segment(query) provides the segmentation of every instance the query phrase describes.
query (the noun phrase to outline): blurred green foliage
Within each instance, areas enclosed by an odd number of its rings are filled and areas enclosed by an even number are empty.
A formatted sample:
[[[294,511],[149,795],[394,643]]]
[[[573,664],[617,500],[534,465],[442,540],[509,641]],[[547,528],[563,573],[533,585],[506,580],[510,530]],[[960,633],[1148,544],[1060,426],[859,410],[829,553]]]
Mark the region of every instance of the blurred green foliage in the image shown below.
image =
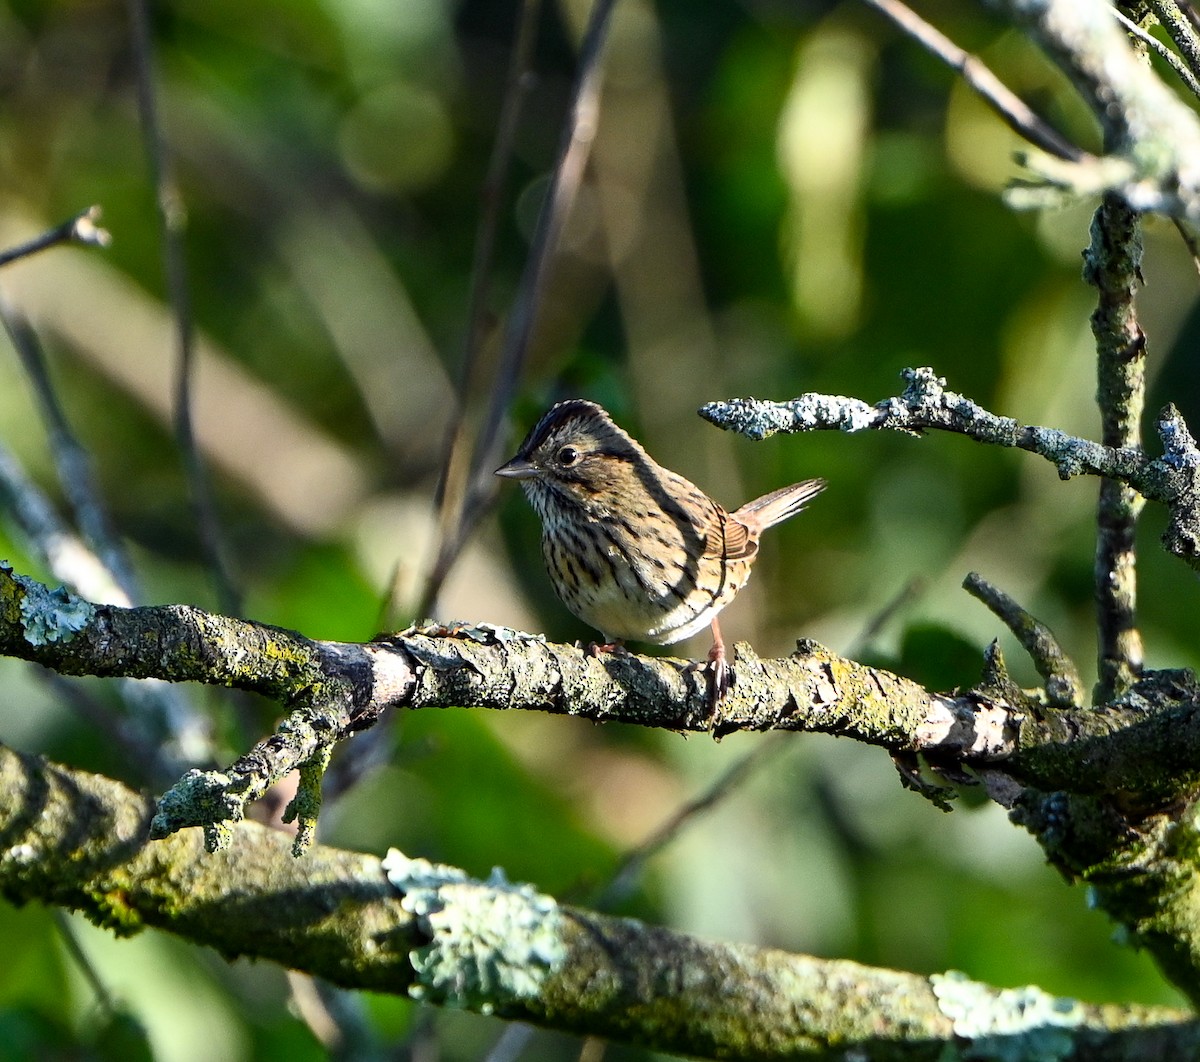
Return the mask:
[[[959,438],[818,435],[753,443],[719,434],[693,416],[702,401],[745,394],[782,399],[812,389],[877,400],[898,391],[901,367],[929,363],[955,388],[1007,416],[1095,435],[1088,293],[1078,277],[1089,205],[1046,216],[1016,216],[998,200],[1018,141],[945,70],[862,8],[822,3],[627,3],[617,6],[600,137],[548,291],[514,415],[514,442],[549,400],[574,392],[603,401],[655,454],[731,504],[806,475],[825,475],[831,487],[803,518],[771,532],[751,588],[727,614],[726,633],[775,654],[808,635],[944,688],[972,683],[994,636],[1024,682],[1035,680],[1014,643],[958,583],[975,568],[1050,623],[1090,676],[1092,482],[1064,483],[1029,455],[988,451]],[[463,346],[472,254],[517,8],[499,3],[178,0],[152,7],[159,109],[183,208],[195,327],[202,340],[197,420],[246,614],[318,637],[366,639],[384,622],[389,585],[398,614],[411,619],[435,539],[435,492]],[[922,971],[959,967],[976,978],[1104,1000],[1175,1001],[1148,961],[1109,940],[1107,923],[1043,866],[1037,847],[991,806],[942,814],[900,787],[883,754],[827,739],[797,738],[790,750],[656,856],[628,911],[688,930]],[[215,605],[169,421],[171,346],[159,234],[136,100],[134,53],[123,3],[0,1],[0,244],[12,244],[97,201],[115,238],[110,250],[57,249],[4,271],[4,292],[39,328],[62,399],[92,458],[151,600]],[[558,895],[586,901],[626,851],[761,739],[702,740],[463,710],[393,722],[378,766],[324,813],[324,840],[381,851],[389,843],[484,874],[493,863]],[[0,908],[0,1058],[320,1058],[277,970],[234,964],[155,935],[121,943],[79,924],[80,945],[118,1010],[103,1008],[43,910]],[[565,107],[583,4],[546,7],[500,222],[491,311],[499,322],[515,289]],[[540,566],[536,520],[511,490],[452,573],[438,616],[508,623],[561,639],[590,637],[554,599]],[[1149,221],[1143,307],[1155,396],[1200,419],[1193,351],[1200,329],[1189,262],[1170,230]],[[29,669],[0,661],[0,740],[147,786],[158,785]],[[922,10],[1084,145],[1096,136],[1059,78],[1024,41],[974,8],[937,1]],[[1196,666],[1197,589],[1154,544],[1161,517],[1150,511],[1143,527],[1142,621],[1153,666]],[[501,1026],[458,1014],[427,1020],[405,1000],[360,999],[364,1035],[390,1047],[433,1035],[447,1060],[481,1057]],[[11,354],[0,352],[0,438],[51,496],[60,497],[28,385]],[[189,690],[195,707],[214,717],[226,761],[271,727],[277,706]],[[0,513],[0,555],[39,575],[30,550]],[[579,1045],[545,1035],[527,1057],[570,1058]],[[861,635],[914,579],[918,588],[865,645]],[[119,713],[112,689],[90,682],[86,694]]]

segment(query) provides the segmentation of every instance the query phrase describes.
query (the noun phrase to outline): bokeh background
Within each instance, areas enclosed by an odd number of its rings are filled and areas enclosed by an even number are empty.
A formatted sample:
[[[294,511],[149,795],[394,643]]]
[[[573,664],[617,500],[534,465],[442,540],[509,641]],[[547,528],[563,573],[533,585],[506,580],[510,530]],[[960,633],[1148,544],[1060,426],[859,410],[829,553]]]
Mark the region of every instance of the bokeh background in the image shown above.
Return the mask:
[[[971,684],[995,636],[1022,682],[1035,676],[995,619],[958,587],[976,569],[1049,622],[1092,680],[1092,482],[1060,483],[1046,462],[948,437],[812,435],[753,443],[712,429],[694,414],[709,399],[825,391],[876,400],[898,392],[903,366],[928,365],[995,412],[1095,437],[1089,291],[1078,275],[1092,204],[1019,215],[1000,201],[1019,142],[960,82],[865,7],[817,2],[620,2],[612,33],[598,139],[551,277],[509,425],[512,446],[551,400],[576,394],[602,401],[655,455],[731,506],[792,480],[821,474],[831,486],[804,516],[770,533],[750,587],[724,615],[725,634],[777,655],[805,635],[942,688]],[[152,11],[158,105],[179,191],[197,344],[196,426],[244,615],[324,638],[361,639],[413,617],[437,541],[436,491],[464,348],[472,253],[518,8],[509,2],[432,0],[170,0]],[[697,933],[926,972],[958,967],[977,979],[1100,1000],[1178,1002],[1147,960],[1112,938],[1112,926],[1045,866],[1034,841],[967,796],[949,816],[901,788],[885,754],[832,739],[794,737],[654,858],[618,910]],[[0,245],[11,245],[96,202],[114,239],[110,249],[59,248],[3,270],[0,289],[39,331],[67,414],[86,447],[151,602],[220,603],[205,565],[171,420],[174,351],[154,193],[139,118],[129,8],[106,0],[0,1]],[[740,735],[721,742],[563,720],[459,710],[393,719],[320,822],[323,841],[382,853],[389,846],[486,874],[493,864],[558,896],[587,900],[631,849],[766,738]],[[279,969],[236,962],[152,932],[123,942],[77,919],[0,905],[0,1057],[322,1058]],[[516,288],[559,135],[586,4],[544,4],[491,280],[494,333]],[[509,624],[562,640],[591,637],[555,600],[540,566],[537,523],[516,489],[506,489],[449,576],[436,616]],[[153,789],[162,787],[75,700],[125,711],[111,686],[82,682],[72,695],[26,665],[0,660],[0,741]],[[1173,229],[1149,220],[1141,307],[1150,342],[1152,409],[1171,399],[1199,424],[1194,269]],[[1021,37],[976,8],[932,0],[920,9],[1085,147],[1097,136],[1061,78]],[[348,1003],[380,1050],[468,1060],[487,1054],[503,1027],[487,1018],[425,1012],[404,1000],[361,996]],[[1197,586],[1156,544],[1160,513],[1143,518],[1141,617],[1151,666],[1196,666]],[[0,440],[50,496],[63,503],[29,383],[8,346],[0,346]],[[212,727],[215,759],[226,763],[273,726],[277,706],[196,688],[188,702]],[[2,511],[0,554],[35,576],[48,573]],[[530,1059],[575,1057],[578,1041],[540,1034],[525,1049]]]

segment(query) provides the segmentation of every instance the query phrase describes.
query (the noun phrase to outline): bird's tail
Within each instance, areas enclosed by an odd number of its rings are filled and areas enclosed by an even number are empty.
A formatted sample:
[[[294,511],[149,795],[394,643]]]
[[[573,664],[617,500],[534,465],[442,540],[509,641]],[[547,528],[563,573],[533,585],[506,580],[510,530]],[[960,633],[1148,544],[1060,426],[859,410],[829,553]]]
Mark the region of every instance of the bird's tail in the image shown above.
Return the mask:
[[[786,520],[803,509],[808,502],[826,488],[826,481],[818,478],[806,480],[777,490],[746,503],[731,515],[741,522],[760,531]]]

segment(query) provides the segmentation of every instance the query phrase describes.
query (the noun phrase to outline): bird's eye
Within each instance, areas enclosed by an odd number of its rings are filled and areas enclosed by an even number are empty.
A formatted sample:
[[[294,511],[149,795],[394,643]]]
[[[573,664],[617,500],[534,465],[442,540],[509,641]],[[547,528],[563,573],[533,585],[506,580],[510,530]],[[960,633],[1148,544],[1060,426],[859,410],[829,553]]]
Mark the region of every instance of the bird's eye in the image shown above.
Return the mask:
[[[580,458],[580,453],[575,447],[567,445],[560,448],[556,456],[558,463],[563,467],[570,467],[577,463]]]

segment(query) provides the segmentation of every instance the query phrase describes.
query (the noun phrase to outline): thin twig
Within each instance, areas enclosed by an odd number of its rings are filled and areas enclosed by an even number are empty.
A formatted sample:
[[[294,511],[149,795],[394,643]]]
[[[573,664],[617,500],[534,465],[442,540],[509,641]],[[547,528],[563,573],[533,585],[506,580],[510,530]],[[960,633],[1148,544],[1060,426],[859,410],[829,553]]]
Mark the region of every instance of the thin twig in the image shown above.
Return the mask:
[[[1044,681],[1047,697],[1052,705],[1065,708],[1080,707],[1084,702],[1084,687],[1077,668],[1047,626],[1035,618],[1008,595],[990,583],[977,573],[971,571],[962,583],[965,590],[983,603],[1005,624],[1026,650]]]
[[[290,1002],[314,1036],[331,1057],[346,1062],[353,1060],[378,1059],[383,1057],[377,1037],[366,1015],[361,995],[341,989],[317,977],[291,969],[287,974]]]
[[[176,435],[196,523],[221,609],[229,613],[240,613],[240,595],[229,574],[225,546],[203,460],[193,429],[191,391],[194,356],[194,339],[189,285],[183,241],[185,210],[171,171],[170,160],[158,119],[154,82],[154,52],[145,0],[128,0],[135,60],[138,101],[146,153],[153,186],[162,242],[165,280],[174,321],[176,347],[175,416]]]
[[[733,763],[707,790],[678,808],[675,813],[647,838],[623,857],[606,885],[597,893],[588,906],[606,912],[624,901],[633,889],[646,863],[676,837],[687,823],[723,800],[759,767],[788,747],[781,739],[784,735],[772,735],[763,739],[755,749]]]
[[[0,252],[0,267],[61,243],[75,243],[103,247],[107,247],[112,241],[108,231],[97,225],[102,209],[94,204],[55,227],[27,242]]]
[[[1147,0],[1147,4],[1176,45],[1192,74],[1200,77],[1200,39],[1194,26],[1173,0]]]
[[[784,750],[783,734],[764,736],[755,749],[738,759],[703,793],[682,805],[654,832],[635,847],[627,851],[603,885],[587,899],[587,907],[605,913],[624,902],[634,889],[648,861],[676,838],[689,823],[724,800],[755,771]],[[528,1024],[514,1023],[504,1029],[484,1058],[484,1062],[513,1062],[520,1057],[538,1030]]]
[[[1183,221],[1173,217],[1172,222],[1185,245],[1196,271],[1200,275],[1200,247],[1195,236]]]
[[[611,910],[627,898],[648,861],[679,835],[689,823],[726,799],[758,769],[769,763],[785,747],[780,735],[767,735],[753,751],[733,763],[705,792],[683,805],[652,834],[624,855],[605,883],[587,902],[589,907],[601,911]],[[921,593],[925,583],[918,577],[908,581],[867,623],[851,643],[850,656],[856,656],[899,611]],[[519,1057],[537,1031],[531,1026],[515,1022],[506,1028],[485,1057],[484,1062],[512,1062]]]
[[[53,913],[55,926],[66,950],[92,991],[98,1005],[109,1021],[118,1014],[118,1006],[114,997],[105,984],[98,971],[82,947],[66,912],[56,908]]]
[[[980,59],[964,50],[898,0],[863,0],[887,17],[903,31],[961,75],[970,87],[1017,133],[1045,151],[1066,161],[1080,162],[1086,154],[1068,141],[1038,115],[1001,81]]]
[[[1179,56],[1167,46],[1121,12],[1118,8],[1113,7],[1112,12],[1119,22],[1133,35],[1153,50],[1170,65],[1176,74],[1194,96],[1200,97],[1200,82]]]
[[[857,659],[874,641],[884,627],[902,610],[923,594],[926,588],[926,580],[919,575],[910,578],[882,608],[871,618],[845,651],[845,655]]]
[[[484,337],[494,266],[497,233],[511,169],[515,139],[521,113],[533,79],[531,63],[541,0],[523,0],[519,7],[518,22],[499,121],[486,176],[480,191],[481,211],[472,262],[466,333],[459,383],[459,405],[448,433],[440,486],[438,551],[416,610],[416,616],[433,615],[440,590],[466,538],[462,524],[463,509],[470,482],[470,436],[466,429]]]
[[[190,765],[164,752],[160,734],[152,734],[142,718],[131,712],[121,716],[91,692],[84,683],[44,668],[38,670],[38,676],[62,705],[66,705],[84,722],[104,734],[127,763],[137,767],[136,777],[143,783],[155,785],[168,784]],[[126,680],[119,686],[123,696]]]
[[[538,1032],[536,1028],[526,1023],[511,1022],[507,1024],[492,1046],[483,1058],[483,1062],[516,1062],[530,1042]]]
[[[42,562],[55,578],[94,600],[124,605],[130,604],[123,590],[103,563],[63,522],[47,497],[28,477],[12,453],[0,444],[0,510],[10,514],[23,535],[32,554]]]
[[[32,385],[42,418],[46,426],[50,450],[54,458],[60,483],[84,538],[124,593],[124,599],[116,603],[127,605],[140,602],[140,595],[129,557],[113,527],[96,482],[90,458],[70,427],[52,384],[40,342],[26,319],[0,294],[0,317]]]
[[[521,281],[505,329],[498,372],[484,424],[475,449],[461,525],[464,536],[475,525],[495,491],[490,471],[499,460],[498,447],[500,431],[518,384],[560,236],[582,180],[597,126],[602,74],[601,58],[615,0],[595,0],[580,48],[579,68],[568,119],[563,131],[559,154],[540,213]]]

